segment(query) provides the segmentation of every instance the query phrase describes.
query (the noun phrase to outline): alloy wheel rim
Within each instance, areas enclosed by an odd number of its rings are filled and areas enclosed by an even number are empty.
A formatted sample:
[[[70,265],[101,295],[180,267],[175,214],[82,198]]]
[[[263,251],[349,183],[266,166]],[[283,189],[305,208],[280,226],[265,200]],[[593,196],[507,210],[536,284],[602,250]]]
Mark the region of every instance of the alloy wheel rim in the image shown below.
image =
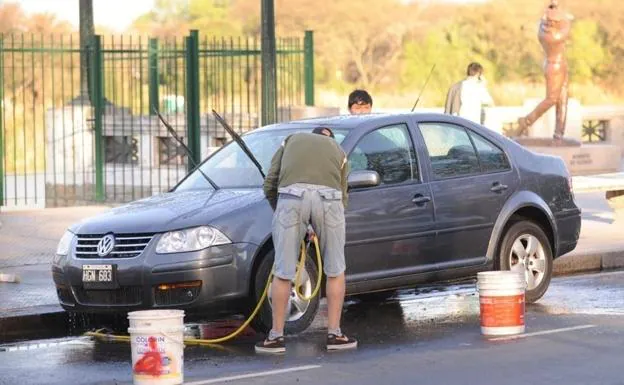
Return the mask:
[[[291,282],[291,290],[286,310],[286,321],[289,322],[296,321],[303,317],[310,305],[311,300],[304,300],[299,298],[296,291],[294,278]],[[309,297],[312,292],[312,283],[306,267],[301,274],[300,280],[301,284],[300,291],[305,297]],[[272,308],[271,292],[272,286],[271,284],[267,293],[269,304]]]
[[[509,260],[510,270],[524,273],[527,285],[527,290],[532,290],[539,286],[545,277],[546,271],[546,255],[544,247],[537,237],[531,234],[522,234],[516,238],[512,245],[509,255]]]

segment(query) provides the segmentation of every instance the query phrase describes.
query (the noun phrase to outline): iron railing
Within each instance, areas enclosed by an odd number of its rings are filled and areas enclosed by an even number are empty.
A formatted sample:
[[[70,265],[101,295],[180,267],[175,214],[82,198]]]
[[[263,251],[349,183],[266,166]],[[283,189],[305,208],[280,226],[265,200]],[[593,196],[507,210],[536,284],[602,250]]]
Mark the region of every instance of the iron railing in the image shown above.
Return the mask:
[[[603,142],[607,140],[606,134],[608,129],[609,124],[609,120],[605,119],[590,119],[585,121],[584,119],[582,129],[583,127],[582,138],[583,142],[591,143],[594,142]]]
[[[196,162],[230,139],[209,113],[215,108],[239,133],[260,126],[262,112],[260,40],[248,38],[221,38],[202,36],[195,30],[187,36],[162,39],[128,36],[95,36],[86,49],[81,49],[78,36],[42,35],[0,35],[0,206],[62,206],[103,202],[125,202],[168,190],[185,175],[191,163],[154,115],[153,107],[158,108],[188,145]],[[277,40],[277,100],[279,120],[289,120],[291,107],[314,104],[313,34],[307,31],[303,38],[282,38]],[[88,55],[86,75],[81,74],[80,55]]]

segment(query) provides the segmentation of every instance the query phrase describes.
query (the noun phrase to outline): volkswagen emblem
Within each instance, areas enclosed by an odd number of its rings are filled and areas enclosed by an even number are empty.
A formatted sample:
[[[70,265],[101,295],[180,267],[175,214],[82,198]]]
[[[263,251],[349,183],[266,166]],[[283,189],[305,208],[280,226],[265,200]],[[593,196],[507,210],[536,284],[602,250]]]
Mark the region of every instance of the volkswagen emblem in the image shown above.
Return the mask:
[[[107,234],[100,240],[97,246],[97,252],[98,256],[103,257],[104,257],[110,254],[113,250],[115,246],[115,238],[113,234]]]

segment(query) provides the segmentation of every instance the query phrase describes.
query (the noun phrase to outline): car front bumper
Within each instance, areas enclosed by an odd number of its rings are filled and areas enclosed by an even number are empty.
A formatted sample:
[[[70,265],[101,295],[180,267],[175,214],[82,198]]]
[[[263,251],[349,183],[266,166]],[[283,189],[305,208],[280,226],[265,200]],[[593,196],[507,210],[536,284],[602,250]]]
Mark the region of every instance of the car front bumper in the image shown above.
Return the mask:
[[[203,309],[225,307],[235,308],[240,302],[248,296],[251,267],[258,246],[247,243],[238,243],[212,247],[200,251],[166,254],[155,254],[156,245],[159,237],[155,237],[137,258],[77,258],[74,250],[66,257],[56,256],[52,268],[53,278],[60,304],[65,310],[81,312],[120,312],[156,308]],[[83,283],[83,265],[112,265],[115,271],[113,281],[105,287],[91,288]]]

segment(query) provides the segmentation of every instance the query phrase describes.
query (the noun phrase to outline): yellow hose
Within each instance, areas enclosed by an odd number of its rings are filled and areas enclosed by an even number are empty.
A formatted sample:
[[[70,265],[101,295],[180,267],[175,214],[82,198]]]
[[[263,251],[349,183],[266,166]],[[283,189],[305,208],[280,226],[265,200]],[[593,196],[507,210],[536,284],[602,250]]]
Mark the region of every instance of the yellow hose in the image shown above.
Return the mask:
[[[252,321],[258,312],[267,296],[268,290],[272,280],[273,275],[273,271],[271,271],[264,289],[263,293],[251,315],[248,318],[237,330],[226,336],[214,339],[205,339],[185,338],[184,341],[186,345],[200,345],[205,346],[216,345],[234,338],[242,332]],[[315,246],[318,270],[316,286],[312,293],[309,297],[305,297],[299,290],[301,286],[299,283],[300,272],[305,268],[305,260],[307,256],[304,241],[301,242],[301,255],[295,278],[295,290],[298,297],[303,300],[308,301],[315,297],[318,293],[321,286],[322,271],[322,259],[320,254],[320,250],[317,237],[314,235],[312,238]],[[94,332],[86,332],[84,335],[93,337],[109,341],[130,342],[130,336],[116,335],[104,333],[100,329]]]
[[[319,250],[318,239],[315,234],[312,237],[315,247],[317,259],[317,265],[319,269],[317,276],[317,280],[315,288],[310,296],[306,297],[299,292],[300,286],[299,282],[299,278],[301,271],[305,269],[305,259],[306,254],[305,247],[303,241],[301,244],[301,255],[298,268],[296,272],[295,283],[295,289],[297,296],[301,299],[305,301],[309,301],[317,295],[319,290],[321,286],[322,274],[322,263],[320,254]]]

